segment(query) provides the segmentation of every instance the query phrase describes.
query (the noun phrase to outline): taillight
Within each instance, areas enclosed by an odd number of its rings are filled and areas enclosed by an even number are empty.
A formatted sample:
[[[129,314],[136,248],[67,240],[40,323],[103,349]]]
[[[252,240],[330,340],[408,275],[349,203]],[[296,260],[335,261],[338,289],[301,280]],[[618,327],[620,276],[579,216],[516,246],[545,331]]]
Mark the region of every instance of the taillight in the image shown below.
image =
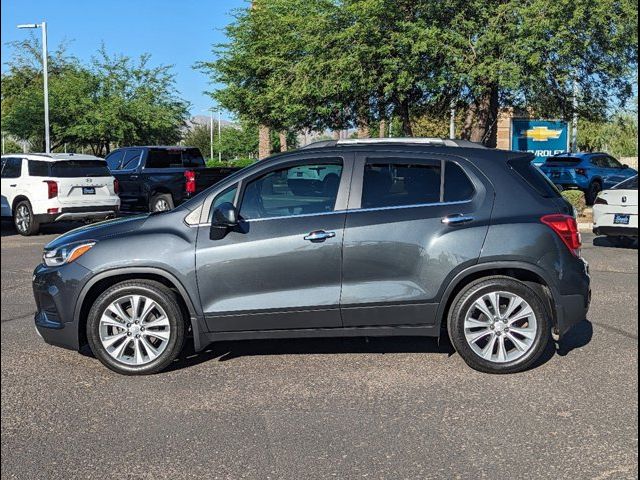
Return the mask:
[[[119,183],[118,179],[114,179],[113,186],[114,192],[116,195],[119,194],[120,189],[119,187]]]
[[[48,198],[50,199],[54,198],[58,196],[58,186],[57,182],[49,180],[44,181],[45,184],[46,182],[48,189]]]
[[[547,215],[541,218],[541,222],[551,228],[563,241],[575,256],[580,256],[580,250],[582,245],[581,236],[576,219],[572,216],[560,214],[554,214],[550,215]]]
[[[196,191],[196,176],[195,172],[191,170],[188,170],[184,172],[184,176],[186,181],[185,184],[186,193],[191,194],[195,193]]]
[[[601,197],[597,197],[594,203],[594,204],[607,205],[608,205],[608,201]]]
[[[587,176],[587,172],[586,169],[582,168],[576,168],[575,171],[578,175],[585,176]]]

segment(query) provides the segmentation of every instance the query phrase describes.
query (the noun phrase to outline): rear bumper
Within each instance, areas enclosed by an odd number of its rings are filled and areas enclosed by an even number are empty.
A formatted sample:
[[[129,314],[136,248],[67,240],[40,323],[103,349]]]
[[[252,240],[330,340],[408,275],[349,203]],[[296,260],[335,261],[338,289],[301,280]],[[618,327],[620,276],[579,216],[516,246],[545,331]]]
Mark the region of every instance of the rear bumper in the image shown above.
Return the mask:
[[[115,217],[119,212],[119,206],[90,206],[88,207],[75,207],[61,208],[58,213],[33,215],[39,223],[51,223],[61,221],[88,220],[102,220]]]
[[[638,237],[638,227],[612,226],[599,226],[593,228],[593,233],[597,235],[610,236],[619,236],[634,237]]]
[[[581,259],[576,259],[571,273],[567,272],[566,281],[571,283],[573,288],[571,293],[563,294],[557,293],[554,297],[556,309],[556,324],[557,332],[561,337],[565,334],[575,325],[586,319],[590,306],[592,294],[591,287],[591,280],[588,263]]]

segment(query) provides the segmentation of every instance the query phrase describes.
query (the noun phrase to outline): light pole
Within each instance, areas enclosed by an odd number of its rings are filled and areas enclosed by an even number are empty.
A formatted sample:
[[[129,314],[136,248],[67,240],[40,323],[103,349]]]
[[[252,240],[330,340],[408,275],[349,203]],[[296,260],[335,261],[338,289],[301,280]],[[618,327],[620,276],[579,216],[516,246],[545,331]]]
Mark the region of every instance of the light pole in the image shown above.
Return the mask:
[[[45,147],[46,153],[50,153],[50,137],[49,114],[48,82],[48,63],[47,40],[47,29],[46,22],[43,21],[41,24],[22,24],[17,26],[18,29],[26,29],[41,28],[42,32],[42,58],[43,68],[44,90],[44,109],[45,131]]]
[[[221,111],[219,107],[218,107],[217,111],[218,115],[218,135],[219,153],[218,151],[219,163],[223,162],[222,161],[222,144],[221,139],[222,141],[221,134]]]

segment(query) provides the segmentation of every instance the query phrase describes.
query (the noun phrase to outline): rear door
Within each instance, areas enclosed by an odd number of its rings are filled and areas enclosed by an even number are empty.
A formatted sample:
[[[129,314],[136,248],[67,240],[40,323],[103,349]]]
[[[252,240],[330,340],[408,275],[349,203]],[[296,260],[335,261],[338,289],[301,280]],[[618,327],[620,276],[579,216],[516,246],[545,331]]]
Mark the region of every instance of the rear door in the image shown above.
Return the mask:
[[[114,195],[113,183],[114,179],[109,170],[105,160],[95,159],[97,160],[68,160],[49,162],[49,172],[51,179],[58,183],[58,200],[64,206],[65,204],[72,205],[85,204],[90,205],[99,204],[103,201],[111,199]]]
[[[395,153],[364,155],[357,157],[345,228],[343,254],[343,278],[341,298],[341,309],[344,326],[409,325],[435,323],[438,298],[446,280],[458,271],[476,262],[488,229],[493,202],[493,192],[487,180],[470,164],[462,159],[433,155]]]
[[[240,208],[241,225],[219,240],[210,240],[210,224],[199,226],[196,252],[196,264],[199,293],[207,324],[211,331],[263,330],[277,329],[330,328],[342,326],[339,306],[341,283],[343,229],[352,163],[348,156],[318,154],[297,156],[263,170],[217,194],[212,205],[231,200]],[[311,182],[292,188],[291,173],[298,167],[317,169],[331,169],[335,174],[319,185]],[[210,222],[212,207],[205,218]]]

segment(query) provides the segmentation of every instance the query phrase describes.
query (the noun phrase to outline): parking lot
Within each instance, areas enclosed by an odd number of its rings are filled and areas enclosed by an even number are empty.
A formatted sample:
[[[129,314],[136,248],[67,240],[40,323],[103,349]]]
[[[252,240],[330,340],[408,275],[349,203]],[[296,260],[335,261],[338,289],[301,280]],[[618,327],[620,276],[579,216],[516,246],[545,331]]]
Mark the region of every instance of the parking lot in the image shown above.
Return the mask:
[[[23,238],[2,222],[2,333],[1,337],[2,383],[2,478],[262,478],[285,479],[322,478],[637,478],[638,247],[623,249],[586,233],[584,255],[591,264],[594,298],[589,318],[577,326],[556,349],[549,349],[540,366],[521,374],[494,377],[470,370],[448,344],[429,339],[403,338],[274,340],[220,343],[199,354],[187,351],[167,372],[150,377],[123,377],[108,371],[93,357],[45,345],[34,331],[31,274],[41,255],[42,246],[67,227],[45,227],[42,236]]]

